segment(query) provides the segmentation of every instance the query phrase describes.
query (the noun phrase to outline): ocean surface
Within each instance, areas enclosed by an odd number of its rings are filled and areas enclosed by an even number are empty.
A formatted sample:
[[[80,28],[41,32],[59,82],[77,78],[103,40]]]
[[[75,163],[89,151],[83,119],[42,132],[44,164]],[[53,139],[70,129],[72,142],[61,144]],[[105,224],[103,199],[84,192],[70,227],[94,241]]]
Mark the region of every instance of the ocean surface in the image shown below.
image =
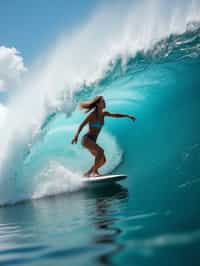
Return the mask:
[[[128,265],[132,266],[159,265],[200,265],[200,211],[199,207],[200,191],[200,36],[199,11],[200,3],[193,1],[193,9],[186,7],[182,8],[181,1],[177,1],[181,6],[178,15],[172,12],[164,19],[159,8],[151,20],[146,16],[148,30],[136,23],[141,10],[150,10],[141,4],[124,23],[129,26],[118,48],[111,42],[110,37],[106,39],[97,38],[98,48],[93,36],[98,31],[96,26],[102,18],[101,11],[96,22],[94,16],[83,30],[68,38],[62,37],[55,49],[51,48],[44,64],[45,70],[35,65],[33,73],[26,78],[23,87],[13,94],[7,105],[1,108],[0,163],[0,265],[88,265]],[[102,174],[111,173],[124,173],[129,177],[118,184],[101,188],[83,187],[81,174],[93,163],[93,159],[87,151],[81,147],[81,137],[87,129],[83,130],[77,145],[71,145],[71,140],[77,128],[86,115],[79,108],[79,102],[92,98],[96,95],[104,95],[108,111],[132,114],[137,118],[135,123],[127,119],[106,118],[105,125],[97,142],[104,148],[107,162],[101,170]],[[107,27],[106,32],[113,30],[113,38],[122,37],[113,27]],[[81,52],[73,43],[83,39]],[[156,1],[156,7],[160,2],[163,9],[163,1]],[[112,20],[118,26],[115,16]],[[94,41],[91,47],[87,41]],[[63,56],[67,63],[62,63]]]

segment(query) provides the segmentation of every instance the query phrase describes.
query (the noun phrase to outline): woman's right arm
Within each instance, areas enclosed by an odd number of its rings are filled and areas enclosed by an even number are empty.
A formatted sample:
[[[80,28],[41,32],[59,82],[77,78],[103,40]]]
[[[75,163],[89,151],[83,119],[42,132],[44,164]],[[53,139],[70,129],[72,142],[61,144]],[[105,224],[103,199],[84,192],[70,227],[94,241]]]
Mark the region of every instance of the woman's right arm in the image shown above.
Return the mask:
[[[89,122],[92,116],[92,113],[90,113],[80,125],[74,137],[71,142],[71,144],[76,144],[78,140],[79,135],[84,126]]]

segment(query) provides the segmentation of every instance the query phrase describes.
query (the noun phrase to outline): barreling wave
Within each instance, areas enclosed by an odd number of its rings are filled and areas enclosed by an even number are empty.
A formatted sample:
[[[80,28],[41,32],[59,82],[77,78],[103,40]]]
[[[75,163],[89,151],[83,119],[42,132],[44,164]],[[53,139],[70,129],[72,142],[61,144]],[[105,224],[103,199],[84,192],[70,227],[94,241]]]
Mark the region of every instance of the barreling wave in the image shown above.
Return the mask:
[[[164,1],[140,1],[140,3],[134,3],[127,7],[117,4],[114,10],[109,7],[103,7],[81,28],[66,38],[64,34],[45,56],[42,64],[37,63],[24,81],[24,86],[18,90],[8,103],[4,125],[4,129],[1,133],[0,178],[0,203],[15,202],[20,200],[44,196],[72,190],[81,186],[81,172],[92,163],[90,158],[84,161],[80,158],[87,155],[79,146],[71,148],[70,140],[82,117],[77,108],[79,102],[100,93],[104,94],[111,109],[119,108],[126,112],[134,111],[144,113],[140,103],[150,96],[146,89],[161,88],[162,84],[171,85],[176,71],[176,67],[192,64],[198,64],[200,53],[199,41],[200,37],[199,14],[200,7],[198,1],[194,1],[190,4],[183,5],[181,1],[176,1],[178,8],[166,12],[166,5]],[[126,124],[118,129],[115,122],[111,121],[106,125],[105,132],[99,141],[105,148],[108,159],[108,163],[103,172],[113,171],[122,161],[123,153],[131,156],[132,146],[130,131],[130,124]],[[120,140],[123,132],[128,132],[126,141],[131,143],[128,148],[124,141]],[[141,23],[141,16],[146,17],[146,23]],[[106,28],[103,32],[99,32],[99,25]],[[191,65],[190,71],[194,72],[195,67]],[[158,102],[162,99],[160,90]],[[129,161],[125,166],[130,168]],[[114,129],[116,137],[112,137]],[[138,128],[142,129],[139,121]],[[151,98],[155,92],[153,89]]]

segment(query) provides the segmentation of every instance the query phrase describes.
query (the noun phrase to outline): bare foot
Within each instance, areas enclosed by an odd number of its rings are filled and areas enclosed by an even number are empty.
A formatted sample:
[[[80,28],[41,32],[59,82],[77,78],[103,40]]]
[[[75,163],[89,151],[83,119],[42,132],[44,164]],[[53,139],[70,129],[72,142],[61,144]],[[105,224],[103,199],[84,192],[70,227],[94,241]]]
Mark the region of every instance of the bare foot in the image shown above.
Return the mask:
[[[84,172],[84,177],[88,177],[92,174],[92,170],[90,168],[90,170],[85,173]]]
[[[85,177],[89,177],[91,173],[88,172],[84,173],[83,177],[84,176]]]
[[[101,176],[101,174],[97,172],[93,172],[92,175],[92,176],[96,177]]]

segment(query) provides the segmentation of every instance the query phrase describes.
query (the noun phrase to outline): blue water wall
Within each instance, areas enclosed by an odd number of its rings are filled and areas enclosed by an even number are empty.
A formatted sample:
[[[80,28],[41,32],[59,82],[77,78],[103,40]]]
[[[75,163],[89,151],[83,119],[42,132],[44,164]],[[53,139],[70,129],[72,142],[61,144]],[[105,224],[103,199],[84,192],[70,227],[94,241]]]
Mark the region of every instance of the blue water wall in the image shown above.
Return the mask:
[[[135,123],[127,119],[106,118],[105,127],[98,141],[105,150],[108,162],[102,170],[102,174],[110,171],[126,173],[131,181],[129,186],[144,186],[151,183],[157,192],[158,186],[160,193],[167,192],[167,186],[173,184],[177,186],[190,180],[198,179],[200,150],[199,133],[199,98],[200,79],[199,74],[200,59],[199,46],[200,32],[198,28],[180,35],[173,35],[157,44],[146,53],[140,52],[133,58],[128,59],[128,63],[124,66],[119,58],[114,64],[103,79],[89,87],[84,87],[75,96],[77,107],[68,118],[63,113],[53,114],[47,118],[43,126],[43,136],[32,148],[25,161],[29,168],[32,164],[36,168],[36,162],[43,164],[52,159],[59,160],[69,168],[81,172],[86,170],[93,161],[91,155],[81,147],[80,140],[77,147],[72,147],[71,140],[74,134],[85,115],[78,107],[79,102],[92,97],[97,94],[103,95],[106,100],[106,109],[113,112],[127,113],[135,115],[137,119]]]

